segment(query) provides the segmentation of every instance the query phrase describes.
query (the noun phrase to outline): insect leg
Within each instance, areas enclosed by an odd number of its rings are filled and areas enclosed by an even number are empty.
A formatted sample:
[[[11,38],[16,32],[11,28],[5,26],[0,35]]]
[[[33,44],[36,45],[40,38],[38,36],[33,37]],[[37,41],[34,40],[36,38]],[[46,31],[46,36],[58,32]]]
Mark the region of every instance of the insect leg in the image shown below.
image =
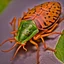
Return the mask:
[[[11,59],[11,61],[15,58],[19,50],[22,46],[21,44],[17,49],[14,55]]]
[[[15,41],[15,39],[13,38],[8,38],[7,40],[3,41],[0,45],[1,46],[7,42],[8,41],[13,42],[11,41]]]
[[[37,64],[39,64],[39,49],[38,44],[31,39],[30,42],[31,43],[36,46],[37,50]]]
[[[26,52],[27,50],[24,45],[23,48]]]
[[[60,32],[54,32],[50,33],[41,35],[41,37],[44,37],[55,34],[63,34]]]
[[[11,34],[13,34],[17,33],[17,29],[16,31],[12,31]]]
[[[38,33],[38,34],[33,37],[34,40],[38,40],[42,34],[43,34],[48,31],[47,29],[43,31]]]
[[[12,27],[14,32],[16,29],[16,17],[14,17],[12,21],[11,20],[10,24]],[[14,35],[15,37],[15,32]]]
[[[52,28],[47,31],[47,33],[52,32],[58,25],[58,23],[56,23],[56,25],[55,23],[53,27],[52,25]]]
[[[63,18],[59,18],[59,23],[64,20],[64,15]]]
[[[11,20],[10,25],[13,27],[13,31],[17,30],[16,29],[16,17],[14,17],[12,21]]]
[[[35,40],[38,40],[40,36],[40,34],[38,34],[32,38]]]
[[[8,52],[12,50],[17,44],[16,42],[9,50],[0,50],[3,52]]]
[[[54,34],[63,34],[60,32],[51,32],[53,33],[44,34],[40,36],[41,39],[44,45],[45,50],[50,50],[55,52],[55,50],[46,46],[46,43],[44,41],[43,37],[44,37]]]
[[[40,38],[40,36],[45,37],[53,34],[62,34],[61,32],[52,32],[53,33],[43,34],[44,32],[43,31],[40,33],[36,35],[33,38],[34,40],[38,40]],[[48,30],[46,30],[46,33]],[[52,28],[53,30],[54,28]],[[50,32],[50,31],[49,31]],[[42,35],[43,34],[43,35]]]
[[[21,23],[22,18],[19,18],[18,21],[18,28],[20,25],[20,21]]]
[[[43,38],[41,37],[42,42],[44,46],[45,51],[48,50],[55,52],[55,49],[53,49],[49,47],[47,47],[46,43],[45,43]]]

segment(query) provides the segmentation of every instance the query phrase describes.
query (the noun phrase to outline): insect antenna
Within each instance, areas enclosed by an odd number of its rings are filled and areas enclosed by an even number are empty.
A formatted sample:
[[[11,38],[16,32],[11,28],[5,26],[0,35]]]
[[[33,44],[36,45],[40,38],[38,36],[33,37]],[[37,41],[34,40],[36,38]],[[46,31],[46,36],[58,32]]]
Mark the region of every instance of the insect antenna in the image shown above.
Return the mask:
[[[8,41],[13,42],[11,41],[15,41],[15,39],[14,38],[10,38],[6,40],[1,43],[0,46],[2,46],[4,44]]]
[[[14,55],[11,59],[11,61],[15,58],[19,50],[23,45],[20,45],[17,49]]]
[[[0,50],[3,52],[8,52],[12,50],[17,44],[16,42],[10,49],[6,50]]]

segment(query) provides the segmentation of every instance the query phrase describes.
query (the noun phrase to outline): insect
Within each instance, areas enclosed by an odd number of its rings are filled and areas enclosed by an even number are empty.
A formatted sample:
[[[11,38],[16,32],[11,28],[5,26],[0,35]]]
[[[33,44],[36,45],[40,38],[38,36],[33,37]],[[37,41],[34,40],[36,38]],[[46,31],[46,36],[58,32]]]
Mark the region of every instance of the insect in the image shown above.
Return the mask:
[[[38,57],[39,53],[39,50],[37,42],[35,42],[36,40],[41,39],[45,50],[49,50],[55,52],[55,49],[53,49],[47,46],[44,40],[44,37],[46,37],[53,34],[61,34],[61,32],[53,32],[53,31],[59,24],[63,19],[64,21],[64,18],[60,18],[61,12],[61,6],[59,2],[45,2],[45,3],[38,5],[31,9],[28,9],[28,11],[26,14],[25,11],[23,17],[18,19],[18,27],[16,30],[16,17],[14,17],[12,21],[10,23],[11,27],[12,25],[13,31],[10,33],[14,35],[13,36],[12,38],[9,38],[1,43],[0,46],[1,46],[8,41],[11,42],[15,42],[14,46],[11,46],[13,47],[8,50],[1,50],[4,52],[8,52],[12,50],[15,46],[19,45],[19,46],[16,51],[14,55],[11,60],[13,60],[16,56],[18,52],[21,47],[26,51],[28,50],[25,48],[25,45],[29,42],[27,42],[28,40],[31,44],[35,45],[38,51],[37,52],[37,64],[39,64],[39,55]]]

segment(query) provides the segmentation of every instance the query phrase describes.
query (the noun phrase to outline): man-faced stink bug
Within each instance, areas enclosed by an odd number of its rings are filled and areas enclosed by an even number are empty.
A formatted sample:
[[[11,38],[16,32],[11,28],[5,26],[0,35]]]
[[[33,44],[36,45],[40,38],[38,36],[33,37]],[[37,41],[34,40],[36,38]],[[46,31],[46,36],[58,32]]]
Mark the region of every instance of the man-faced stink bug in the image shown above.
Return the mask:
[[[34,45],[35,45],[38,51],[37,52],[37,64],[39,64],[39,58],[38,54],[39,56],[39,51],[38,44],[35,42],[36,40],[41,39],[45,50],[49,50],[55,52],[55,50],[49,47],[47,47],[46,43],[44,41],[44,37],[54,34],[61,34],[61,32],[53,32],[53,31],[58,25],[63,19],[64,21],[64,18],[60,18],[61,10],[61,6],[59,2],[46,2],[44,3],[39,5],[34,7],[35,8],[30,9],[29,8],[27,13],[24,12],[24,16],[23,17],[18,19],[18,29],[16,29],[16,17],[14,17],[12,21],[10,23],[13,28],[13,31],[10,33],[14,35],[14,37],[12,38],[10,38],[1,43],[0,46],[2,46],[5,42],[10,41],[11,42],[15,41],[16,42],[13,47],[8,50],[1,50],[4,52],[8,52],[12,50],[16,45],[20,45],[19,46],[16,51],[12,59],[10,60],[13,60],[17,54],[20,48],[23,47],[23,48],[26,52],[27,50],[25,47],[26,43],[27,45],[27,41],[28,41]],[[34,39],[35,41],[33,41]]]

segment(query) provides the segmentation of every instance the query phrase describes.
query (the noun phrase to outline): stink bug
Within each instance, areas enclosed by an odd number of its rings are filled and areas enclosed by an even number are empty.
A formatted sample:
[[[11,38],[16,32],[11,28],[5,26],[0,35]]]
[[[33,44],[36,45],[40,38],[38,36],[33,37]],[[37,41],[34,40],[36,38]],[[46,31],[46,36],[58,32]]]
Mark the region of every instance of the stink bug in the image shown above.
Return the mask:
[[[37,64],[39,64],[39,58],[38,54],[39,56],[39,51],[38,44],[35,42],[36,40],[41,39],[45,50],[49,50],[55,52],[55,50],[49,47],[47,47],[46,43],[44,41],[44,37],[54,34],[61,34],[61,32],[53,32],[53,31],[58,25],[63,19],[64,21],[64,18],[60,18],[61,10],[61,6],[59,2],[46,2],[44,3],[39,5],[34,7],[35,8],[29,9],[28,8],[28,12],[23,14],[25,15],[23,17],[18,19],[18,29],[16,29],[16,17],[14,17],[12,21],[10,23],[13,28],[13,31],[10,33],[14,35],[14,37],[12,38],[10,38],[1,43],[0,46],[2,46],[5,42],[10,41],[11,42],[15,41],[16,42],[13,47],[8,50],[1,50],[4,52],[8,52],[12,50],[16,45],[20,45],[19,46],[16,51],[12,59],[13,60],[17,54],[20,48],[23,47],[24,50],[27,51],[27,48],[26,50],[25,45],[27,44],[27,40],[28,41],[34,45],[35,45],[38,51],[37,52]],[[33,41],[34,39],[35,41]]]

